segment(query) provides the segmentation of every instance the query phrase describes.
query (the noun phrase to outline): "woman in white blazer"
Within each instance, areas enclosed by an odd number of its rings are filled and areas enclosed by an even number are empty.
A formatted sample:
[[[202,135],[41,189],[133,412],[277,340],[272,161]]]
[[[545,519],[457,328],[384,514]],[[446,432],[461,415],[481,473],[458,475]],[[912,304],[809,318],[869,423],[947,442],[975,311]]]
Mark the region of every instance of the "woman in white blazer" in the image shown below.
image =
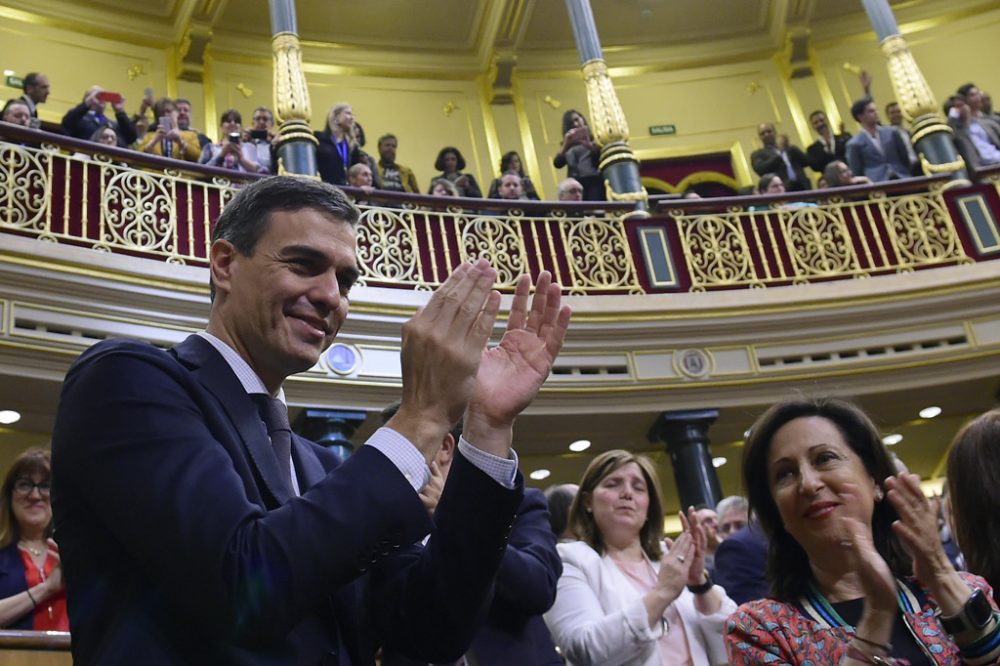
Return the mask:
[[[664,555],[661,494],[655,468],[647,458],[617,449],[599,455],[588,467],[570,511],[570,526],[581,540],[557,545],[564,564],[554,605],[544,616],[554,640],[572,666],[662,666],[666,664],[713,666],[727,662],[722,636],[725,618],[737,608],[721,587],[713,585],[704,567],[705,535],[692,510],[684,520],[685,530]]]

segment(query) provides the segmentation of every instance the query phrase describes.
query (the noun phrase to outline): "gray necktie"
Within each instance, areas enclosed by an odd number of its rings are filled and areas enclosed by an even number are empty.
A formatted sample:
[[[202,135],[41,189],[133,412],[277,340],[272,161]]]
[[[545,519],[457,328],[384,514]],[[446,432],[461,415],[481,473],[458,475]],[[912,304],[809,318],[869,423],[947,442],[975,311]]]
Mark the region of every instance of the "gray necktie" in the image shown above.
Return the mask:
[[[263,394],[253,394],[252,397],[257,404],[260,415],[266,426],[277,460],[283,479],[291,490],[291,431],[288,419],[286,406],[279,400]]]

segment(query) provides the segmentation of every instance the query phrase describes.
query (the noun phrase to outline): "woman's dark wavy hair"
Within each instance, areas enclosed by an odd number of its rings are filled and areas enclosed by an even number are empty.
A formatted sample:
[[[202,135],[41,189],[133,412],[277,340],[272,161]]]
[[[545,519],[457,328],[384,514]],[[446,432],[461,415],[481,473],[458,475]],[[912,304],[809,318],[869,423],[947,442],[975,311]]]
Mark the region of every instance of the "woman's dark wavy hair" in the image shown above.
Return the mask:
[[[968,570],[985,578],[994,589],[994,599],[1000,594],[1000,553],[997,548],[1000,541],[1000,514],[996,511],[1000,503],[1000,409],[995,409],[980,416],[964,426],[956,435],[949,453],[947,467],[947,478],[957,542],[968,563]]]
[[[658,561],[663,553],[661,543],[663,536],[663,516],[662,493],[656,469],[650,459],[645,456],[618,449],[605,452],[597,456],[590,464],[584,474],[569,510],[569,528],[576,536],[603,555],[605,551],[604,539],[591,512],[587,510],[595,489],[603,479],[626,464],[634,462],[639,466],[645,479],[649,497],[646,520],[640,530],[639,537],[642,549],[651,560]]]
[[[440,150],[433,167],[444,174],[444,157],[449,153],[454,153],[457,162],[456,169],[459,172],[465,169],[466,165],[464,158],[458,149],[452,146],[446,146]]]
[[[520,157],[517,151],[507,151],[502,157],[500,163],[500,173],[501,177],[505,174],[511,171],[510,166],[511,161],[516,157],[520,163],[520,167],[517,172],[523,179],[525,175],[523,167],[523,161]]]
[[[769,449],[775,434],[782,426],[798,418],[815,416],[825,418],[836,426],[849,446],[860,458],[866,470],[881,488],[886,477],[896,473],[891,456],[881,441],[878,431],[866,414],[856,406],[846,401],[833,398],[787,400],[773,405],[754,424],[744,447],[743,466],[743,482],[751,507],[770,539],[768,571],[772,595],[779,600],[793,600],[805,593],[813,577],[807,554],[800,544],[786,531],[772,496],[768,462]],[[911,576],[912,564],[890,527],[898,517],[888,500],[876,502],[872,520],[873,541],[876,548],[897,577]]]
[[[563,114],[562,121],[562,131],[564,136],[573,126],[572,120],[574,115],[580,116],[583,120],[584,126],[589,128],[589,124],[584,115],[575,109],[569,109]]]

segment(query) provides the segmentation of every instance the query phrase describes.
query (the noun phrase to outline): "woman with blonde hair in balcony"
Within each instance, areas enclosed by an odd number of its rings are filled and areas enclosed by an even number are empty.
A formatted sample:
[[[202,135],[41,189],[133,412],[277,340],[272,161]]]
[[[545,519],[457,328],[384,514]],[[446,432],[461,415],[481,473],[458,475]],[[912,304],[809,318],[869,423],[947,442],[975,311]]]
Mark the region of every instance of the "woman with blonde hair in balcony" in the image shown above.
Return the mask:
[[[705,534],[692,508],[682,519],[684,530],[664,554],[661,494],[656,471],[648,458],[622,450],[611,450],[596,457],[587,468],[569,511],[569,526],[580,541],[558,543],[564,569],[558,582],[556,602],[544,616],[553,638],[570,664],[577,666],[660,666],[667,664],[706,666],[727,662],[721,633],[726,618],[736,607],[721,588],[714,585],[705,570]]]
[[[177,112],[174,102],[167,98],[162,98],[154,104],[155,123],[139,142],[139,150],[144,153],[168,157],[191,162],[198,162],[201,154],[201,148],[197,134],[193,131],[179,129],[177,121]]]
[[[50,499],[50,453],[45,450],[34,448],[24,452],[13,461],[0,487],[2,506],[0,510],[0,627],[44,631],[69,631],[69,624],[59,554],[52,536],[53,526]]]
[[[324,130],[315,134],[318,141],[316,156],[319,175],[324,182],[339,186],[347,184],[347,170],[354,164],[365,161],[360,152],[360,147],[355,136],[353,109],[350,104],[342,102],[333,105],[328,113]]]

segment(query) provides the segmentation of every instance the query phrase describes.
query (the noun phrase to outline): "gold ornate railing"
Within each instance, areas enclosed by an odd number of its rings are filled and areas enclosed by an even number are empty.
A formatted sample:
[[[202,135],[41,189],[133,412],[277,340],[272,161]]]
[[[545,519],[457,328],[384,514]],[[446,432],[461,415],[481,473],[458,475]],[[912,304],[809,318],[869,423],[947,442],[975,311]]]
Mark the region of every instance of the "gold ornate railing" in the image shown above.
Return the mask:
[[[979,174],[982,184],[952,188],[944,176],[793,195],[692,200],[654,198],[652,219],[629,219],[630,204],[605,203],[517,202],[517,209],[505,201],[433,197],[343,188],[359,201],[358,254],[362,284],[424,290],[435,288],[460,262],[485,256],[498,269],[500,289],[512,289],[519,274],[550,270],[569,294],[629,294],[762,287],[864,277],[1000,258],[1000,235],[994,211],[1000,211],[1000,169]],[[148,156],[0,123],[0,232],[182,264],[207,265],[212,224],[238,187],[257,176]]]

